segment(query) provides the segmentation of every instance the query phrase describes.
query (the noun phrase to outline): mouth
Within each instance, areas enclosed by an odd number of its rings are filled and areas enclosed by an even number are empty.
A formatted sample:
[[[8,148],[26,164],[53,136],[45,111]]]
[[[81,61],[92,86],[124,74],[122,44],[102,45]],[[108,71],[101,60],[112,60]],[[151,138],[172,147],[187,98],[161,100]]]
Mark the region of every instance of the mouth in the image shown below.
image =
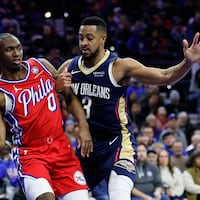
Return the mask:
[[[18,59],[14,59],[12,63],[18,65],[21,63],[21,59],[19,57]]]
[[[89,53],[89,49],[85,48],[82,48],[82,50],[81,48],[82,54],[88,54]]]

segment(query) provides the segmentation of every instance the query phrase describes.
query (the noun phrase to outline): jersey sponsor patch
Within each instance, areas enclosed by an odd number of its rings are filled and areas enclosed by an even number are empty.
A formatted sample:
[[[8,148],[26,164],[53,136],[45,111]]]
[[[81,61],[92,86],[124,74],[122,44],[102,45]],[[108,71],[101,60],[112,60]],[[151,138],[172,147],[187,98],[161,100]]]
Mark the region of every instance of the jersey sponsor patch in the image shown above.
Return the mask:
[[[76,171],[74,174],[74,178],[75,182],[81,185],[85,185],[86,183],[85,177],[84,176],[82,172],[80,171]]]
[[[102,72],[93,72],[94,77],[104,77],[105,73],[105,71],[100,71]]]
[[[128,160],[122,159],[124,160],[120,160],[116,162],[115,162],[114,166],[119,167],[125,169],[129,172],[131,172],[135,174],[136,173],[136,169],[134,164]]]

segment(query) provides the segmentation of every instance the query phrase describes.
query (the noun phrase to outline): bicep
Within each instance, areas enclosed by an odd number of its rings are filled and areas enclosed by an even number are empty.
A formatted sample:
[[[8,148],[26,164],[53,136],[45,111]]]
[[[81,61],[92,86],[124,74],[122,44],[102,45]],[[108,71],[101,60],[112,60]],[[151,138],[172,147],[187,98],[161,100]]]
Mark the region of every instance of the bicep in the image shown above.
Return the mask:
[[[165,83],[167,77],[166,76],[165,70],[161,69],[162,68],[148,67],[146,66],[136,60],[135,60],[131,58],[124,58],[126,59],[121,59],[117,61],[117,65],[116,65],[118,69],[116,70],[118,74],[121,74],[122,77],[120,78],[129,78],[133,77],[134,78],[139,82],[145,84],[162,84],[162,82]],[[120,75],[118,76],[119,78],[120,76]]]

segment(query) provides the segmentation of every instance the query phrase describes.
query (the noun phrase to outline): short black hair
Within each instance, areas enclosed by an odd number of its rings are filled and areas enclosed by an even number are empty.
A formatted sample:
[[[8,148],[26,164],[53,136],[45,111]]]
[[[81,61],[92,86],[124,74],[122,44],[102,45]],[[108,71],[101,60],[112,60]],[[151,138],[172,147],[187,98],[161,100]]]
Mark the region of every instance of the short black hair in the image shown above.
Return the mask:
[[[83,19],[80,25],[96,25],[98,30],[100,30],[106,33],[107,33],[107,26],[105,21],[101,18],[97,16],[88,16],[90,17],[85,17],[87,18]]]

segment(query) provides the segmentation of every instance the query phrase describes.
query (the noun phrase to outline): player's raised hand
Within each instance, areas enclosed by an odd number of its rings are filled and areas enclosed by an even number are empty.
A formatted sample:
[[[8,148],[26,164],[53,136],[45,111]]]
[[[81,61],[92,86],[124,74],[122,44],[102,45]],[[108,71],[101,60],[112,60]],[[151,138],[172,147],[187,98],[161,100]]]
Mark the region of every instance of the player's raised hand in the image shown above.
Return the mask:
[[[194,63],[199,61],[200,59],[200,46],[199,37],[200,33],[198,32],[194,35],[193,41],[190,47],[189,46],[188,42],[185,38],[183,41],[183,52],[185,57],[188,63],[189,62]]]
[[[56,80],[56,90],[58,91],[62,91],[64,88],[71,87],[72,80],[72,76],[71,73],[68,72],[66,68],[64,71],[59,74]]]

